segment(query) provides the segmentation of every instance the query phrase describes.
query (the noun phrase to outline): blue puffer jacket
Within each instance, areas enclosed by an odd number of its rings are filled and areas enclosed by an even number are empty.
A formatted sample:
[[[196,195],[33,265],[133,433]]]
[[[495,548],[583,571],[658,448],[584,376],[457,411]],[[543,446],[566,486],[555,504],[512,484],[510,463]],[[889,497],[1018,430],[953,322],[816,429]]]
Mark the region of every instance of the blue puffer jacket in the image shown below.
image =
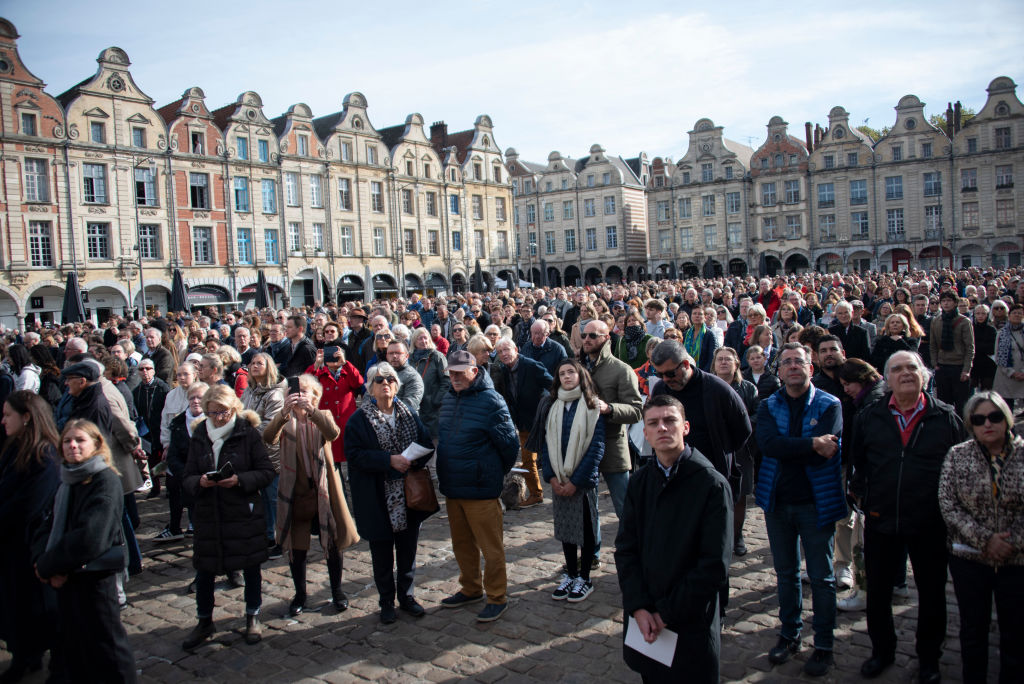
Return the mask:
[[[519,437],[504,400],[494,389],[489,374],[481,371],[471,386],[462,392],[456,392],[453,388],[444,396],[439,415],[440,440],[437,449],[437,471],[441,492],[447,497],[457,499],[497,499],[501,494],[504,477],[514,464],[519,452]]]
[[[790,414],[784,387],[763,402],[758,410],[758,442],[762,452],[762,461],[755,492],[757,504],[766,512],[772,512],[775,504],[775,490],[779,472],[779,459],[774,453],[777,448],[793,453],[792,443],[826,434],[841,435],[842,429],[840,402],[834,396],[811,385],[802,419],[801,438],[788,438]],[[842,480],[842,461],[840,453],[827,460],[815,454],[810,457],[805,468],[814,497],[818,527],[825,527],[846,516],[847,510]],[[771,440],[773,432],[784,440]],[[831,421],[824,420],[827,411]]]
[[[597,487],[599,480],[599,466],[604,454],[605,438],[605,416],[599,416],[588,448],[574,470],[569,479],[579,489],[588,489]],[[563,454],[567,446],[573,421],[580,403],[578,399],[571,406],[567,414],[563,417],[560,447]],[[555,475],[551,464],[549,451],[546,440],[542,443],[541,452],[541,462],[544,482],[549,482]]]

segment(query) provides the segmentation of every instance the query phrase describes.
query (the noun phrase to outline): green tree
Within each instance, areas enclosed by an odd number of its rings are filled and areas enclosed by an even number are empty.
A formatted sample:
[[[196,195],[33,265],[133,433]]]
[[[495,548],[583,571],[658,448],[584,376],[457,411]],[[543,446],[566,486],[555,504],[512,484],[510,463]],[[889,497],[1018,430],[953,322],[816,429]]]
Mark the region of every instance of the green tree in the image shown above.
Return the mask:
[[[891,131],[891,126],[884,126],[881,130],[872,128],[865,123],[857,127],[857,130],[868,136],[873,142],[876,142]]]
[[[942,113],[932,114],[929,118],[929,122],[944,132],[946,131],[946,114],[944,110]],[[963,107],[961,111],[961,126],[965,124],[976,116],[976,113],[974,109],[969,107]]]

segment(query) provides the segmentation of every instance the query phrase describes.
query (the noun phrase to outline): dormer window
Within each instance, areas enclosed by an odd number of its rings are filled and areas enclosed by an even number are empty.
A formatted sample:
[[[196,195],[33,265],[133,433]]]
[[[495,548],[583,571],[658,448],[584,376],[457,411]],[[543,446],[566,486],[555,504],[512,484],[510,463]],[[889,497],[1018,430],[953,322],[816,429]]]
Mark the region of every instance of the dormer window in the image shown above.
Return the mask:
[[[301,156],[309,156],[309,143],[308,136],[302,135],[297,135],[297,154]]]
[[[479,181],[483,179],[482,166],[483,165],[477,162],[473,166],[474,175],[474,179]]]
[[[21,113],[21,131],[23,135],[30,136],[37,136],[37,119],[35,114],[31,113]]]
[[[424,169],[423,174],[425,178],[430,179],[432,176],[431,165],[428,163],[424,163]]]
[[[203,133],[193,132],[190,135],[190,145],[191,153],[196,154],[203,154],[205,146],[204,143],[204,137]]]
[[[145,129],[140,127],[133,127],[131,131],[131,142],[133,147],[140,148],[146,148]]]
[[[406,160],[406,176],[414,176],[414,163],[410,160]]]
[[[105,143],[105,128],[103,122],[90,122],[90,141],[94,143],[103,144]]]
[[[494,182],[498,183],[502,183],[502,172],[501,167],[498,163],[493,166],[493,178]]]

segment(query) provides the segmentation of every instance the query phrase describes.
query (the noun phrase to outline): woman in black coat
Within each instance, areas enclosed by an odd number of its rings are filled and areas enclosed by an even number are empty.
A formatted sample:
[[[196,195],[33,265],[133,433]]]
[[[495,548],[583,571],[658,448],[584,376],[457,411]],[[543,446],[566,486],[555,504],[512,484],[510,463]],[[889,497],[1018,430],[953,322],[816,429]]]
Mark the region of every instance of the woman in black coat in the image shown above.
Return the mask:
[[[111,452],[99,428],[88,420],[72,419],[65,426],[60,439],[64,461],[60,468],[61,484],[54,499],[51,513],[37,529],[33,545],[36,576],[57,590],[60,650],[70,682],[136,682],[135,663],[120,616],[115,575],[124,571],[128,556],[122,529],[123,497],[121,480],[111,464]]]
[[[974,311],[973,325],[975,346],[975,354],[971,374],[971,386],[980,390],[991,390],[997,369],[997,365],[993,359],[996,347],[997,331],[989,320],[989,308],[985,305],[978,305]]]
[[[51,646],[56,635],[53,626],[57,621],[56,596],[51,586],[40,583],[33,570],[30,544],[35,526],[40,522],[59,485],[59,465],[56,446],[59,440],[49,404],[42,397],[22,389],[9,395],[3,406],[3,423],[7,436],[6,447],[0,460],[0,548],[4,549],[0,561],[0,634],[12,656],[9,669],[0,676],[2,682],[16,682],[30,671],[40,669],[43,653]]]
[[[381,621],[388,625],[397,619],[394,606],[396,594],[395,565],[397,561],[397,592],[399,607],[414,617],[422,617],[426,612],[413,596],[416,551],[420,524],[433,513],[409,509],[404,503],[404,478],[410,469],[424,467],[433,449],[433,443],[428,430],[417,415],[396,398],[400,383],[397,373],[388,362],[379,362],[366,371],[370,396],[348,421],[344,437],[352,495],[353,509],[359,536],[369,541],[374,579],[380,597]],[[400,454],[413,442],[431,451],[410,463]]]
[[[884,373],[885,364],[890,356],[899,351],[908,351],[917,352],[920,342],[918,338],[910,337],[909,323],[902,314],[895,313],[889,315],[877,335],[871,357],[871,363],[879,373]]]
[[[196,569],[196,595],[198,623],[183,643],[184,650],[195,648],[213,634],[214,580],[216,575],[241,570],[245,579],[246,622],[245,639],[248,644],[260,642],[262,632],[258,617],[261,604],[261,565],[268,557],[264,506],[260,490],[271,482],[276,474],[258,429],[259,417],[253,412],[244,410],[233,388],[219,383],[209,389],[203,397],[203,410],[206,417],[193,431],[182,489],[194,499],[194,539],[193,562]]]

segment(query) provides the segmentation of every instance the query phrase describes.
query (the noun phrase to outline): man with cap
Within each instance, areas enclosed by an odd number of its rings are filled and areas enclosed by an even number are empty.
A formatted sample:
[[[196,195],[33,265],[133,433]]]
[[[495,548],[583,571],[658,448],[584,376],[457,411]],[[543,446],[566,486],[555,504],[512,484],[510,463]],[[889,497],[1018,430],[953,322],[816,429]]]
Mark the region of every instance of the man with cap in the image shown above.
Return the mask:
[[[367,344],[371,346],[373,334],[366,325],[367,319],[367,312],[362,307],[354,307],[348,312],[349,332],[346,344],[345,357],[362,375],[365,370],[362,359],[363,346]]]
[[[443,608],[455,608],[482,601],[486,592],[486,605],[476,618],[480,623],[499,619],[508,607],[502,507],[499,500],[505,476],[514,465],[519,449],[518,435],[504,400],[495,390],[488,373],[481,373],[472,354],[464,350],[457,350],[449,358],[450,390],[442,402],[439,417],[440,438],[437,449],[437,471],[441,491],[447,498],[447,510],[454,554],[460,570],[460,590],[441,602]],[[485,563],[482,583],[480,564],[481,553]]]

